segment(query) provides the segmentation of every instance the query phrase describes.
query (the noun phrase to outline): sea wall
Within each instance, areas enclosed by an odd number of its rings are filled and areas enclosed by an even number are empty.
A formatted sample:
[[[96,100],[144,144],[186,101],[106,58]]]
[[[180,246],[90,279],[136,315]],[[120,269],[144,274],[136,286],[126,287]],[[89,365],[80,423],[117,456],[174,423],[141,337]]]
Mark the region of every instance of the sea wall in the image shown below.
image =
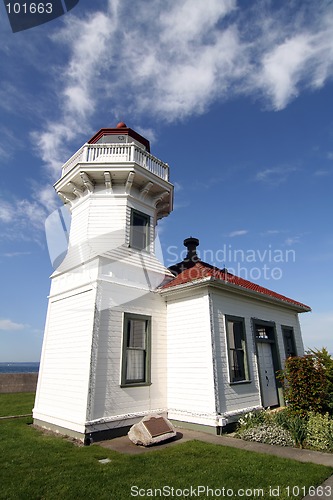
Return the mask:
[[[30,392],[35,392],[37,384],[38,373],[4,373],[0,375],[0,393]]]

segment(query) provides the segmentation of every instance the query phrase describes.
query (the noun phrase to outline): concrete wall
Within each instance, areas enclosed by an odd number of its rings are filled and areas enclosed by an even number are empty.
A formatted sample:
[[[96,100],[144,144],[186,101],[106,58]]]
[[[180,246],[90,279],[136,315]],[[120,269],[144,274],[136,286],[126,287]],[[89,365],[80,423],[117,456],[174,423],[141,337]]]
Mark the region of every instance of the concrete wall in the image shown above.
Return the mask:
[[[4,374],[0,374],[0,393],[30,392],[35,392],[37,384],[38,373],[6,373]]]

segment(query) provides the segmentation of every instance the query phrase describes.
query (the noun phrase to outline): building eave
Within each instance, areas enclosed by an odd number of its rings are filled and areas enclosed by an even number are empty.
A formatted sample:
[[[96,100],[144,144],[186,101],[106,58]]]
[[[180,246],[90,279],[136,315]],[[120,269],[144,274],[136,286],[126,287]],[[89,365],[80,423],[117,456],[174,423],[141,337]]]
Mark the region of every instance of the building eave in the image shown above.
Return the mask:
[[[211,276],[204,278],[158,290],[161,295],[166,297],[171,296],[182,295],[191,288],[196,289],[207,286],[222,290],[226,290],[232,293],[264,302],[296,311],[297,313],[310,312],[312,308],[295,302],[291,302],[267,295],[254,290],[247,289],[223,280]]]

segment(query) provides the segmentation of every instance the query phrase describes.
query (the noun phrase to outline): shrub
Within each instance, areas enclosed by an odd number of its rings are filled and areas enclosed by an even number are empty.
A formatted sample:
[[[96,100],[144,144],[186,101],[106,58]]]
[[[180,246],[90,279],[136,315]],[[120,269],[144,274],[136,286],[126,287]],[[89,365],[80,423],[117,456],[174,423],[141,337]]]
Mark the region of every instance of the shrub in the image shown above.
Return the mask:
[[[308,447],[321,451],[333,451],[333,420],[328,413],[324,415],[312,412],[311,411],[307,424],[307,436],[306,440]]]
[[[279,379],[283,382],[285,394],[285,399],[292,412],[299,416],[305,416],[308,411],[323,413],[327,407],[328,399],[328,385],[323,365],[317,362],[315,356],[311,354],[300,357],[291,357],[286,360],[284,371],[280,372]]]
[[[261,442],[266,444],[284,446],[293,446],[293,439],[289,431],[275,424],[262,424],[256,427],[246,429],[241,432],[241,438],[247,441]]]
[[[318,363],[323,367],[327,385],[328,400],[327,403],[327,409],[332,416],[333,412],[333,358],[329,353],[326,348],[322,348],[322,350],[309,350],[308,353],[314,356],[317,363]]]

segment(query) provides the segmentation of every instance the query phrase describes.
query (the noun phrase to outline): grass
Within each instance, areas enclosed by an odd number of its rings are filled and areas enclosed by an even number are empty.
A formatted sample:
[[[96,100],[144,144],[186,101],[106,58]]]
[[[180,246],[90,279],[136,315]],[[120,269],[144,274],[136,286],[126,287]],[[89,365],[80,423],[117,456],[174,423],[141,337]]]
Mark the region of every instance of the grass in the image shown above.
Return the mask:
[[[35,393],[11,393],[7,394],[0,394],[0,417],[5,416],[22,415],[31,414],[34,405]]]
[[[13,500],[66,500],[85,499],[102,500],[106,499],[117,500],[136,498],[152,498],[152,489],[166,489],[156,493],[155,498],[173,497],[171,488],[175,488],[173,498],[187,498],[179,493],[186,488],[202,486],[217,489],[234,490],[235,496],[224,494],[226,498],[239,498],[238,489],[249,490],[243,493],[242,498],[269,498],[270,487],[280,487],[279,499],[303,498],[304,494],[301,489],[299,496],[291,496],[292,487],[306,488],[319,485],[333,473],[333,468],[313,464],[301,463],[262,454],[194,441],[155,451],[145,454],[131,456],[104,449],[96,444],[89,447],[78,447],[65,439],[44,434],[31,426],[31,418],[16,419],[0,421],[0,470],[1,478],[0,499]],[[22,394],[0,395],[0,405],[1,413],[13,414],[13,409],[18,408],[20,413],[29,413],[28,406],[32,407],[33,397]],[[200,499],[224,497],[210,492],[200,494]],[[112,460],[107,464],[102,464],[97,461],[106,457]]]

